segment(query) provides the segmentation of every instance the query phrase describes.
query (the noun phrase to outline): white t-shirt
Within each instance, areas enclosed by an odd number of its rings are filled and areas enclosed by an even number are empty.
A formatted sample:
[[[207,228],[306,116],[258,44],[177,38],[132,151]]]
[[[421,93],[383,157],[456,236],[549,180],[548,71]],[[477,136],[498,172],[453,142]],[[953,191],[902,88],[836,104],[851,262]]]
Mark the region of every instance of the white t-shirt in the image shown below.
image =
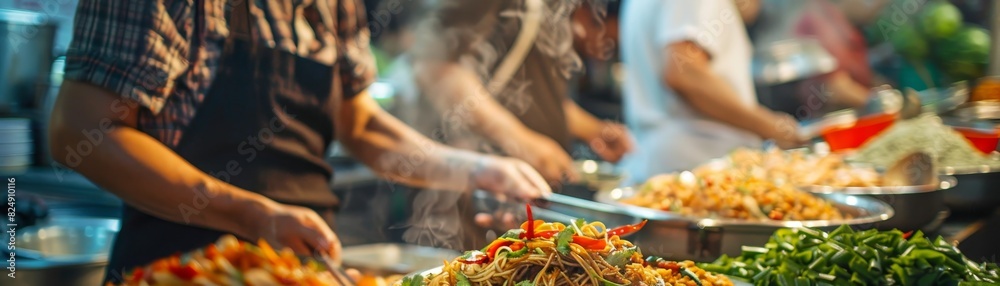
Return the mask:
[[[626,122],[636,138],[637,150],[624,159],[623,165],[629,176],[628,184],[637,184],[654,175],[690,169],[711,159],[721,157],[740,146],[754,147],[761,145],[761,139],[753,133],[713,120],[697,111],[673,90],[663,83],[664,50],[669,44],[690,40],[701,46],[711,57],[711,69],[725,79],[738,94],[740,102],[749,105],[757,104],[751,73],[752,48],[743,22],[733,0],[625,0],[621,18],[621,51],[625,66],[624,95],[624,112]],[[683,57],[669,60],[684,61]]]

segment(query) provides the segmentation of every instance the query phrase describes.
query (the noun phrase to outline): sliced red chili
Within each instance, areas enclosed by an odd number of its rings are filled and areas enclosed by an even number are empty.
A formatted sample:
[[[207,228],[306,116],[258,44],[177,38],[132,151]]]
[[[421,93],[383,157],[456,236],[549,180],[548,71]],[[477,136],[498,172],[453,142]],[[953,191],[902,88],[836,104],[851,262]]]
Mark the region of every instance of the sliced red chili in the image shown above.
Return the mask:
[[[197,274],[197,270],[190,264],[174,266],[170,267],[169,271],[180,279],[185,281],[189,281],[193,279]]]
[[[610,230],[607,233],[608,236],[612,236],[617,235],[623,237],[634,233],[640,230],[649,221],[644,220],[641,222],[636,224],[617,227]]]
[[[606,248],[607,242],[603,239],[596,239],[587,237],[579,236],[572,236],[572,242],[577,244],[589,250],[602,250]]]
[[[531,207],[530,204],[526,204],[526,211],[528,223],[526,231],[526,239],[530,239],[534,238],[534,220]]]
[[[490,260],[491,260],[496,257],[497,252],[501,247],[508,246],[512,245],[515,242],[508,240],[497,240],[492,243],[489,246],[486,253],[489,259]]]
[[[133,270],[131,279],[127,282],[133,283],[137,283],[143,280],[143,279],[145,275],[145,270],[142,268],[137,267]]]
[[[546,239],[554,237],[554,236],[560,232],[561,231],[555,230],[548,230],[546,231],[541,231],[535,234],[533,238],[539,238]],[[522,239],[526,239],[528,238],[526,233],[520,233],[522,234],[518,237]]]
[[[905,239],[909,239],[912,235],[913,233],[912,229],[911,231],[909,231],[903,234],[903,238]]]

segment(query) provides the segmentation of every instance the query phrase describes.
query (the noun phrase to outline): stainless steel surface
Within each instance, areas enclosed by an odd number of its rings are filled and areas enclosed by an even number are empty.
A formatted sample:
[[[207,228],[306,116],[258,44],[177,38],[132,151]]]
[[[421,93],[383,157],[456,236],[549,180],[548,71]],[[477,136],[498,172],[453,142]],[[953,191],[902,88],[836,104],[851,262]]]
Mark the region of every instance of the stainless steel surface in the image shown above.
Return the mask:
[[[970,119],[989,120],[993,121],[1000,120],[1000,102],[986,101],[978,101],[976,102],[970,102],[960,105],[957,109],[950,113],[951,115],[961,119]]]
[[[952,176],[940,176],[934,184],[929,184],[913,186],[860,187],[848,187],[838,188],[827,186],[812,186],[800,187],[805,191],[824,194],[841,194],[865,196],[879,200],[889,205],[894,210],[894,216],[883,222],[877,224],[877,228],[885,230],[894,229],[906,230],[923,229],[941,219],[940,212],[947,209],[944,198],[946,193],[950,191],[960,183]]]
[[[437,267],[416,271],[411,272],[406,274],[406,276],[422,275],[422,276],[426,277],[429,275],[435,275],[440,274],[443,270],[443,266],[437,266]],[[746,282],[738,280],[732,279],[733,284],[737,286],[752,286],[753,284]],[[403,282],[401,281],[397,281],[392,285],[399,285]]]
[[[955,187],[958,183],[957,179],[953,176],[940,175],[935,183],[931,184],[900,186],[880,186],[858,187],[838,187],[814,185],[812,186],[803,186],[799,188],[805,191],[818,194],[835,194],[858,195],[890,195],[913,194],[926,193],[949,189]]]
[[[622,171],[615,165],[609,162],[590,160],[578,160],[574,162],[574,166],[580,177],[580,183],[593,190],[600,191],[613,189],[619,187],[624,178]]]
[[[606,215],[622,215],[636,219],[649,219],[647,226],[630,239],[643,249],[644,254],[661,256],[679,260],[685,259],[703,262],[711,261],[724,254],[732,256],[739,255],[743,245],[764,245],[775,230],[786,227],[813,227],[830,231],[843,223],[858,228],[873,228],[891,218],[895,214],[892,208],[885,203],[872,198],[839,194],[815,194],[834,203],[838,209],[853,216],[855,218],[838,221],[752,221],[732,219],[714,219],[685,217],[674,213],[628,205],[617,201],[635,194],[635,190],[631,188],[620,188],[609,192],[598,192],[596,198],[597,203],[581,206]]]
[[[842,224],[856,225],[882,222],[893,216],[894,212],[891,207],[880,201],[869,198],[840,194],[813,194],[832,203],[836,208],[843,212],[852,216],[853,218],[841,220],[780,221],[772,220],[756,221],[726,218],[709,218],[689,217],[666,211],[651,209],[622,203],[619,201],[636,195],[638,191],[630,187],[624,187],[605,192],[598,192],[595,197],[595,201],[615,207],[622,213],[639,218],[654,220],[679,220],[697,223],[702,225],[719,226],[741,225],[771,227],[811,227],[838,226]]]
[[[1000,173],[995,170],[991,172],[954,174],[960,185],[945,192],[943,200],[946,205],[954,212],[987,212],[995,209],[1000,206],[1000,190],[997,189],[1000,184]]]
[[[836,67],[836,59],[814,38],[798,38],[774,42],[770,46],[760,49],[754,57],[753,69],[754,79],[758,84],[769,85],[779,84],[812,77],[833,71]]]
[[[56,27],[44,14],[17,10],[0,9],[0,39],[4,39],[4,44],[0,46],[0,113],[20,111],[21,107],[35,108],[43,98],[48,86],[47,82],[52,61],[53,45]]]
[[[104,272],[113,239],[118,230],[118,219],[74,217],[53,217],[35,226],[21,230],[18,234],[15,254],[21,258],[17,260],[17,279],[11,279],[12,284],[4,285],[99,285],[103,280]]]
[[[934,88],[921,91],[918,93],[920,98],[923,112],[930,112],[938,114],[945,114],[957,108],[969,99],[969,86],[967,81],[961,81],[952,84],[950,88]]]
[[[924,152],[915,152],[904,156],[898,160],[883,173],[883,183],[887,186],[925,186],[937,184],[938,177],[934,160],[931,156]]]
[[[462,253],[452,250],[403,244],[372,244],[347,247],[343,248],[343,265],[348,268],[356,268],[363,271],[368,271],[383,275],[404,274],[441,265],[443,261],[451,261]]]

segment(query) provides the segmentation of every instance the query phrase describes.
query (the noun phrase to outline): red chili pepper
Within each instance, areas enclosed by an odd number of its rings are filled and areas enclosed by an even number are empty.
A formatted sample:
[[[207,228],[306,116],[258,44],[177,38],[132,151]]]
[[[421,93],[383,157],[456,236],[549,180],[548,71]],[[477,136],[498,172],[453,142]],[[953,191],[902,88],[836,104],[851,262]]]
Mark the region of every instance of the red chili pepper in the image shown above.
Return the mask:
[[[602,250],[606,248],[607,242],[603,239],[596,239],[587,237],[579,236],[572,236],[572,242],[577,244],[589,250]]]
[[[501,247],[508,246],[512,245],[515,242],[508,240],[497,240],[490,244],[488,248],[486,253],[489,259],[490,260],[491,260],[496,257],[496,254]]]
[[[631,225],[620,226],[612,229],[607,232],[608,237],[616,235],[623,237],[634,233],[640,230],[647,222],[647,220],[643,220],[643,221],[637,224]]]
[[[467,259],[463,259],[459,260],[461,262],[467,264],[483,264],[488,262],[490,258],[485,254],[479,251],[473,251]]]
[[[127,282],[132,283],[138,283],[142,281],[145,275],[145,270],[142,268],[137,267],[133,270],[131,279]]]
[[[668,269],[674,271],[672,272],[677,273],[680,271],[680,267],[676,262],[670,261],[658,261],[656,266],[659,268]]]
[[[525,243],[518,241],[519,242],[514,242],[510,247],[512,251],[518,251],[525,247],[526,246]]]
[[[188,264],[184,265],[171,266],[169,269],[170,272],[179,278],[184,281],[188,281],[192,280],[196,275],[197,277],[197,272],[192,265]]]
[[[903,238],[905,239],[909,239],[912,235],[913,233],[912,229],[911,231],[909,231],[903,234]]]
[[[541,231],[535,234],[534,233],[534,238],[539,238],[546,239],[554,237],[554,236],[560,232],[561,231],[555,230],[549,230],[545,231]],[[526,233],[525,233],[521,233],[519,237],[519,238],[524,239],[528,238]]]
[[[526,231],[527,232],[526,239],[530,239],[534,238],[534,220],[531,207],[530,204],[526,204],[526,211],[528,223]]]

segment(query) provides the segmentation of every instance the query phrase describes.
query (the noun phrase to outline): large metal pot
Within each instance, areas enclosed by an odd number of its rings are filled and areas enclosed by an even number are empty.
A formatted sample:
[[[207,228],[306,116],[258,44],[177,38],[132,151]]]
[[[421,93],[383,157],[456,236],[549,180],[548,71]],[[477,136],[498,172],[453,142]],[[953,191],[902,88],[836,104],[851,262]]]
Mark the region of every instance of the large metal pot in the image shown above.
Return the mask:
[[[945,192],[943,200],[945,204],[955,212],[972,213],[986,213],[992,211],[1000,206],[1000,192],[998,192],[998,186],[1000,186],[1000,170],[990,169],[984,167],[984,169],[977,170],[946,168],[942,169],[943,173],[953,175],[958,181],[958,186]]]
[[[956,178],[949,176],[940,176],[938,184],[919,186],[878,187],[847,187],[839,188],[824,186],[809,186],[801,188],[809,192],[821,194],[843,194],[872,197],[888,204],[894,211],[895,215],[890,219],[874,224],[875,228],[882,230],[898,229],[903,231],[920,230],[927,232],[936,231],[949,213],[944,201],[946,193],[951,191],[950,189],[958,185]]]
[[[23,108],[32,109],[39,105],[48,89],[48,79],[53,58],[53,45],[56,29],[56,24],[43,14],[25,11],[0,9],[0,39],[4,39],[4,43],[0,45],[0,113],[7,113],[16,112]]]
[[[101,285],[113,240],[119,228],[119,219],[72,217],[51,219],[32,227],[19,231],[16,238],[16,279],[11,279],[5,285],[17,286],[22,285]]]

